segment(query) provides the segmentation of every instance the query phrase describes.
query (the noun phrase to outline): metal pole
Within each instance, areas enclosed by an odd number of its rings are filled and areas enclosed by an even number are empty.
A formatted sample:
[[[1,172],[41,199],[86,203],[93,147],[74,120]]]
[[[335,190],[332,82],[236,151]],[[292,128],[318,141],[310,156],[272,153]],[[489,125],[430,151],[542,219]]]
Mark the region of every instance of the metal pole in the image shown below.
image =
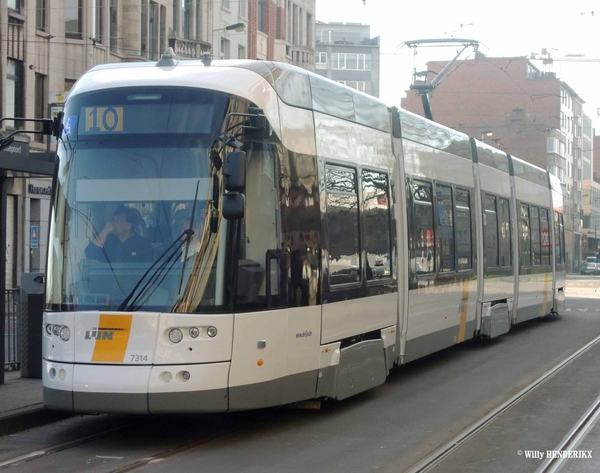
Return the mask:
[[[6,220],[7,210],[7,194],[8,180],[6,176],[6,171],[2,170],[0,176],[0,266],[2,273],[0,279],[0,305],[2,308],[0,326],[0,385],[4,383],[5,350],[6,345],[5,336],[6,334],[5,325],[7,321],[6,300],[6,272],[6,234],[7,224]],[[1,248],[5,248],[3,251]]]

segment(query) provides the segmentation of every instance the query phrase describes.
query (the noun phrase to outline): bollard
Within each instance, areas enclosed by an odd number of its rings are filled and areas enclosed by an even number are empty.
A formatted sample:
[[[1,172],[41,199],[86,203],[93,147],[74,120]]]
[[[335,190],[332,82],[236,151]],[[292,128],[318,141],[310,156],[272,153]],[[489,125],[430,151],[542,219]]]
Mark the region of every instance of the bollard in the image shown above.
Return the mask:
[[[28,378],[42,378],[42,344],[43,322],[44,296],[45,289],[44,280],[44,273],[24,273],[21,278],[21,288],[20,295],[21,306],[20,315],[20,343],[21,377]]]

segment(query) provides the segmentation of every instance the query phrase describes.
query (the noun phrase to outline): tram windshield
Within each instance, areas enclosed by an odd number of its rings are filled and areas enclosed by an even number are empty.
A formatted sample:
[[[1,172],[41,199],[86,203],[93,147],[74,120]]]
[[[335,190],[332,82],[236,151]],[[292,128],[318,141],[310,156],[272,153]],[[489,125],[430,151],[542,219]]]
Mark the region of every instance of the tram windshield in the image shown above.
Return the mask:
[[[224,261],[224,223],[216,217],[211,217],[214,204],[213,187],[220,185],[208,157],[221,132],[228,105],[228,96],[196,89],[164,87],[141,87],[105,90],[78,95],[69,99],[64,116],[64,129],[58,152],[60,161],[56,199],[51,224],[48,270],[47,299],[49,310],[135,310],[189,312],[204,307],[208,309],[223,305],[223,278],[218,275],[218,261]]]

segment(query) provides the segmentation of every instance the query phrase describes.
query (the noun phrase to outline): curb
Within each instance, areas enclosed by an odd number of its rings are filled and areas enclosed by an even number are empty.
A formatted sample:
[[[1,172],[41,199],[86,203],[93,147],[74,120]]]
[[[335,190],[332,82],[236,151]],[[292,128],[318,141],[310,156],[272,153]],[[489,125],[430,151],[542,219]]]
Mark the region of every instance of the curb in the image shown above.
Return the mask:
[[[49,410],[45,408],[41,402],[28,407],[19,409],[0,415],[0,436],[12,434],[62,420],[73,416],[73,413]]]

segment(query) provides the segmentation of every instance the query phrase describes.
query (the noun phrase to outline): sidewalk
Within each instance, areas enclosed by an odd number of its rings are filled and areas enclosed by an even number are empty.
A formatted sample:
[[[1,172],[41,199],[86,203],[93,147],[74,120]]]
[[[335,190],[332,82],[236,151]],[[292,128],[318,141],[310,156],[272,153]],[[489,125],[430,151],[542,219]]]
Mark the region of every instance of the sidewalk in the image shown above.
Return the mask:
[[[0,436],[5,435],[39,426],[68,417],[73,414],[47,410],[43,407],[42,392],[42,379],[21,378],[20,370],[5,372],[5,384],[0,386]]]

